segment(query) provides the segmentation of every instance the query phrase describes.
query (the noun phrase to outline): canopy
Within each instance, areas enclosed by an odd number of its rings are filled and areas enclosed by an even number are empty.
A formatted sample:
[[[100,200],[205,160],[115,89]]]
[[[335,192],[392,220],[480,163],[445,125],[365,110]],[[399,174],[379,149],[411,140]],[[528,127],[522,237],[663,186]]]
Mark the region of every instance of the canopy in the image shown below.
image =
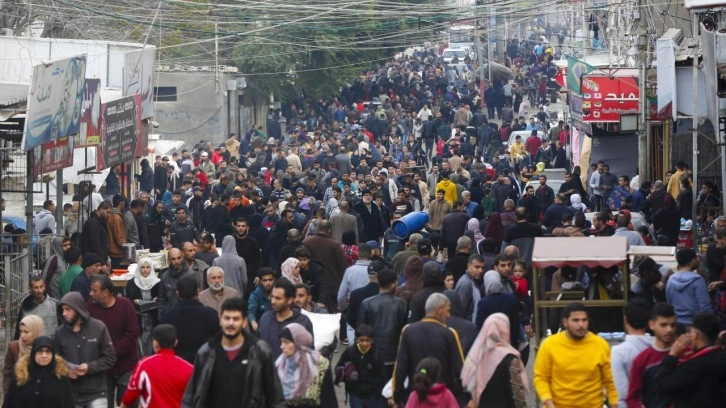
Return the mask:
[[[589,267],[610,267],[624,264],[627,259],[627,241],[625,237],[535,237],[532,261],[532,266],[537,268],[571,266],[577,267],[583,265]]]

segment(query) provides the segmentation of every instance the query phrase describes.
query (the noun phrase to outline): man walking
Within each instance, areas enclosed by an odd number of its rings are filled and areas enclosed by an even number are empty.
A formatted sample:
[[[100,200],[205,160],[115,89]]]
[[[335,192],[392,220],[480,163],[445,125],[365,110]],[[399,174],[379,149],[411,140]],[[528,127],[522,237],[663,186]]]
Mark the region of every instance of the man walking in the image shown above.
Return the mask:
[[[175,355],[174,348],[177,343],[177,332],[173,325],[161,324],[152,330],[152,346],[155,354],[140,361],[136,366],[130,378],[128,387],[123,396],[121,408],[133,406],[141,398],[141,407],[176,407],[181,405],[183,394],[194,368],[191,364]]]
[[[280,335],[283,329],[288,325],[292,323],[297,323],[302,325],[312,335],[314,335],[312,324],[308,317],[302,314],[300,310],[295,304],[295,288],[293,284],[286,279],[280,279],[274,284],[271,295],[272,310],[265,312],[260,319],[259,323],[258,332],[260,339],[265,341],[272,348],[271,353],[274,360],[281,354],[280,345]]]
[[[534,387],[539,397],[547,408],[564,408],[597,407],[602,406],[605,388],[609,407],[618,407],[618,398],[611,370],[609,345],[604,339],[588,331],[588,312],[581,303],[570,303],[563,311],[562,323],[565,329],[559,333],[546,338],[537,354],[534,370]]]
[[[222,333],[203,345],[195,358],[193,374],[186,388],[181,407],[186,408],[227,407],[238,407],[242,408],[284,406],[284,397],[281,384],[274,365],[274,358],[271,348],[268,344],[245,331],[247,324],[247,304],[242,298],[233,298],[225,301],[222,305],[219,323],[222,329]]]
[[[104,323],[90,316],[82,296],[77,292],[70,292],[59,301],[64,323],[56,329],[54,341],[57,354],[65,359],[69,367],[68,376],[71,380],[76,408],[104,408],[108,406],[107,396],[106,371],[115,365],[116,360],[111,337]]]
[[[116,358],[115,364],[106,372],[107,384],[107,398],[109,407],[121,404],[121,398],[128,385],[132,370],[138,361],[138,342],[140,331],[135,307],[130,300],[122,296],[116,296],[113,283],[107,275],[98,275],[93,278],[91,286],[91,300],[86,303],[90,316],[104,323],[111,337]]]

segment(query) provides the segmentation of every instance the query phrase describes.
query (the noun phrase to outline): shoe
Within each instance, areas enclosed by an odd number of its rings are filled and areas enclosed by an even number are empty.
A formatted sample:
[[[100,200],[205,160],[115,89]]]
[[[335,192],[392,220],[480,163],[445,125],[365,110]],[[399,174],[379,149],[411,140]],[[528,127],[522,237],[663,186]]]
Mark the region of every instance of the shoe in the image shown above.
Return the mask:
[[[528,348],[530,344],[529,341],[524,341],[526,342],[520,343],[518,348],[520,352],[521,352]]]
[[[348,346],[349,344],[349,342],[347,338],[344,338],[341,342],[342,345],[344,346]]]

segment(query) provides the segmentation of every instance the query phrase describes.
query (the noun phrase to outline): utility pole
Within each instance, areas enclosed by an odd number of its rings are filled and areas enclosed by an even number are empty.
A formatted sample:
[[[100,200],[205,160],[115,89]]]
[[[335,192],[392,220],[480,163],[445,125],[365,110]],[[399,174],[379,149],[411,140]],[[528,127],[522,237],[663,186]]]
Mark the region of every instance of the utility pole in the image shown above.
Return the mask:
[[[585,0],[582,3],[582,32],[583,36],[582,57],[583,62],[588,53],[588,50],[591,45],[590,38],[588,20],[586,16],[586,5],[587,1]]]
[[[215,43],[214,41],[215,47],[215,91],[218,95],[219,91],[219,74],[218,51],[218,25],[216,22],[214,26],[215,28]]]
[[[638,57],[638,62],[640,70],[640,84],[639,89],[641,117],[638,135],[638,162],[639,176],[641,180],[650,180],[648,160],[649,149],[648,140],[648,122],[646,118],[648,114],[647,99],[646,95],[647,89],[646,85],[649,60],[649,43],[646,18],[644,18],[645,8],[644,0],[641,0],[634,14],[634,19],[638,20],[638,31],[637,44],[639,52]]]
[[[691,10],[693,47],[692,52],[692,77],[693,81],[692,88],[692,93],[693,101],[698,101],[698,63],[699,47],[700,41],[697,40],[698,24],[697,14]],[[693,184],[697,189],[698,183],[698,156],[699,152],[698,145],[698,132],[697,107],[694,103],[692,119],[692,166]],[[695,248],[697,245],[697,226],[695,221],[698,211],[698,194],[692,194],[692,221],[692,240]]]

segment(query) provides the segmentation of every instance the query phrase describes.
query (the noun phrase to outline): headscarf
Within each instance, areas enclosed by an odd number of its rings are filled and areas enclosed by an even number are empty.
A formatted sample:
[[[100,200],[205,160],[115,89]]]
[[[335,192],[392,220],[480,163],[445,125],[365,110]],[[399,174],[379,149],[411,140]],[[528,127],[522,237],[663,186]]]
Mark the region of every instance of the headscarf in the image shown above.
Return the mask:
[[[134,277],[134,282],[140,290],[150,290],[160,281],[154,268],[150,258],[146,257],[141,257],[138,262]],[[151,273],[146,277],[141,276],[141,266],[148,263],[151,268]]]
[[[57,236],[53,238],[52,245],[52,250],[53,254],[57,256],[57,265],[58,271],[67,271],[67,264],[65,260],[65,255],[62,248],[64,237]]]
[[[38,378],[40,373],[47,373],[52,375],[55,371],[56,357],[55,349],[53,340],[50,337],[42,335],[34,339],[31,350],[29,370],[31,378]],[[35,354],[43,347],[50,349],[53,353],[48,366],[39,366],[35,361]]]
[[[283,354],[280,355],[275,362],[277,369],[278,375],[281,380],[285,397],[286,400],[293,399],[304,395],[315,379],[318,374],[320,354],[313,349],[313,337],[303,326],[298,323],[292,323],[284,327],[280,335],[281,338],[289,340],[295,344],[296,350],[292,356],[288,357]]]
[[[467,223],[467,229],[472,232],[473,232],[474,236],[474,241],[473,247],[477,247],[476,243],[477,243],[484,239],[484,237],[480,230],[480,223],[478,219],[473,217]]]
[[[288,280],[294,285],[296,284],[303,283],[301,276],[295,277],[292,273],[293,269],[301,263],[298,259],[290,257],[283,262],[281,266],[281,275]]]
[[[34,340],[41,336],[43,336],[45,328],[43,320],[39,316],[35,315],[27,315],[20,321],[20,326],[25,326],[31,333],[32,337]],[[19,358],[31,352],[31,346],[27,345],[21,340],[19,340]]]
[[[488,224],[483,237],[489,238],[493,238],[497,243],[497,252],[501,249],[501,245],[504,237],[504,228],[501,219],[501,214],[498,212],[493,212],[490,216],[488,220]]]
[[[474,401],[479,405],[479,400],[487,385],[499,365],[507,355],[511,354],[515,356],[520,366],[521,380],[526,390],[530,390],[526,370],[521,360],[519,351],[510,345],[510,321],[504,313],[494,313],[486,319],[482,328],[474,342],[467,356],[462,369],[461,378],[464,386],[471,394]]]
[[[484,274],[483,278],[484,282],[485,296],[488,296],[494,294],[499,294],[503,292],[504,288],[501,280],[501,276],[498,272],[494,270],[490,270]]]
[[[583,211],[584,213],[587,208],[583,203],[582,205],[582,197],[578,194],[575,193],[570,196],[571,207],[577,210]]]

